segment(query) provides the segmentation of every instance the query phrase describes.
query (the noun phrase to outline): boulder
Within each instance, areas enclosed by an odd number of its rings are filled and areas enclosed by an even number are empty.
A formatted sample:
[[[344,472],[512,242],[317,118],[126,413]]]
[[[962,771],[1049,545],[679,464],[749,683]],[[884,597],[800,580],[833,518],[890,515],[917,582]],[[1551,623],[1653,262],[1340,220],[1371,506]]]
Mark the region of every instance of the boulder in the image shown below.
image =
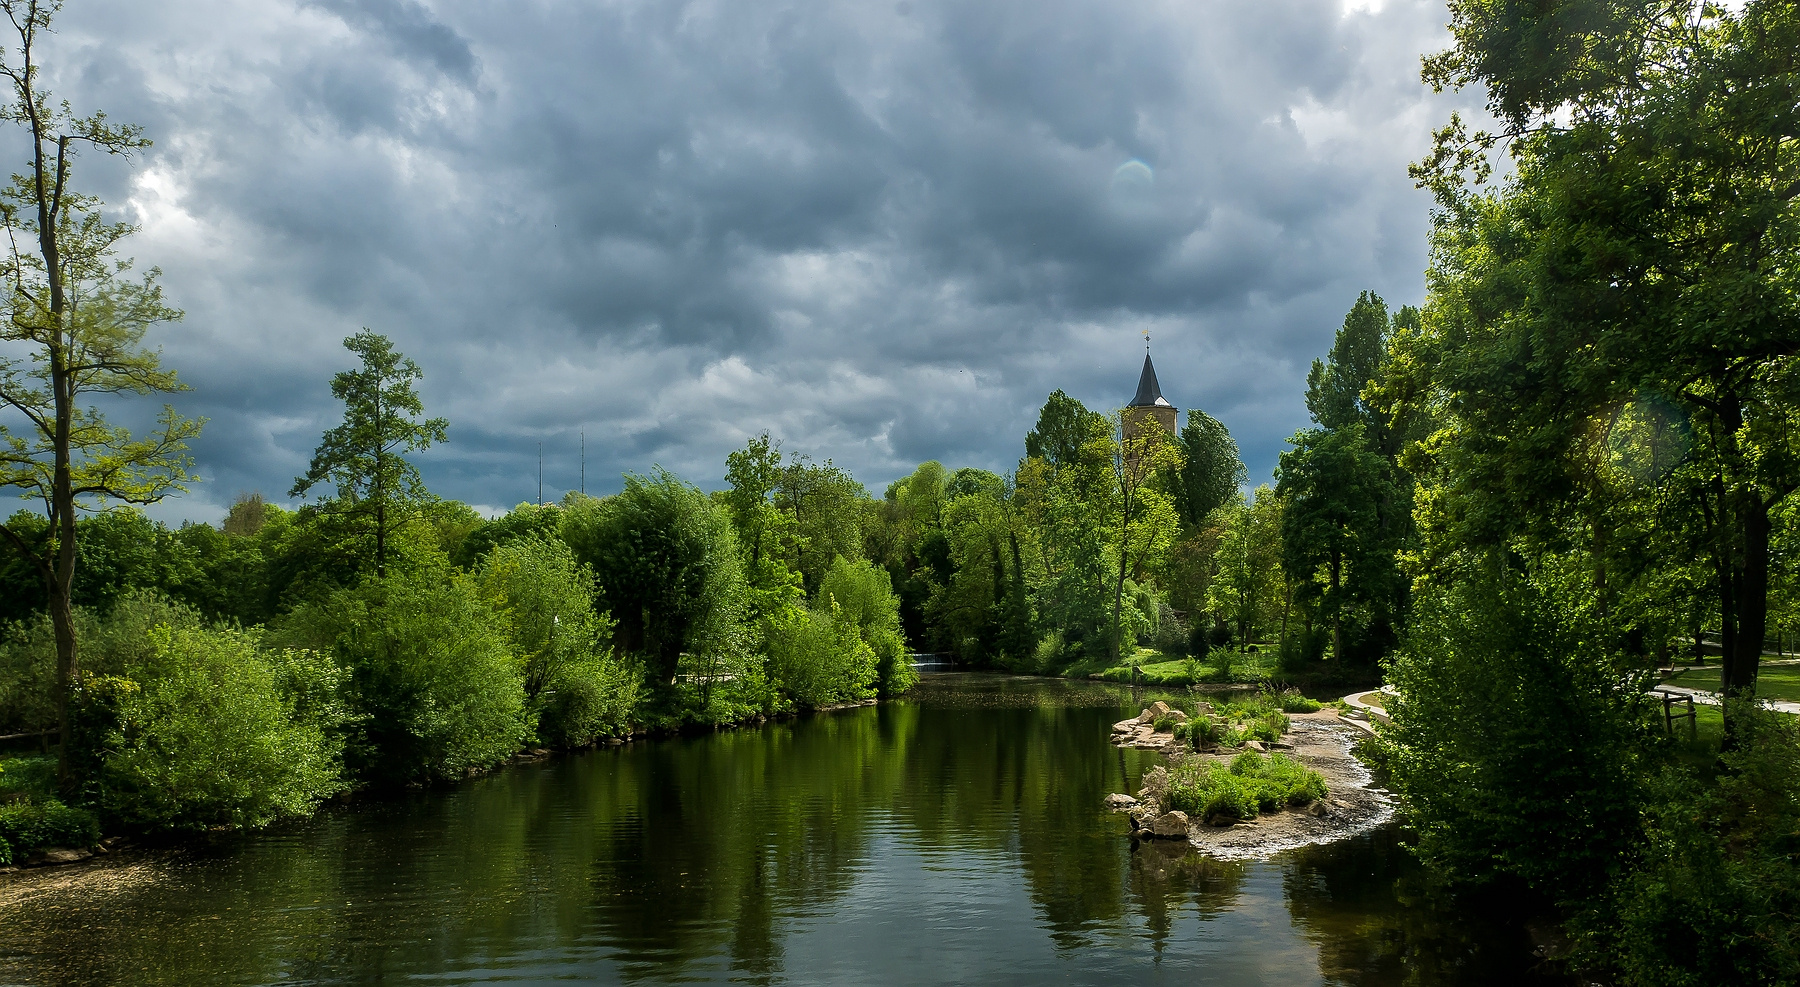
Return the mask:
[[[1154,711],[1149,708],[1144,708],[1137,718],[1137,723],[1146,724],[1152,723],[1155,717]]]
[[[1156,816],[1148,825],[1149,835],[1159,838],[1184,838],[1188,835],[1189,819],[1185,812],[1175,810]]]
[[[1108,809],[1115,812],[1128,811],[1139,806],[1139,800],[1131,796],[1120,793],[1112,793],[1107,796],[1105,802]]]
[[[1136,729],[1139,725],[1139,721],[1135,719],[1128,719],[1114,724],[1112,728],[1114,733],[1129,733]]]
[[[1215,709],[1210,703],[1204,702],[1198,702],[1196,705],[1196,716],[1208,716],[1215,713]]]
[[[1178,724],[1186,723],[1189,718],[1187,714],[1180,710],[1176,709],[1171,711],[1168,715]]]
[[[1259,752],[1265,752],[1266,748],[1263,742],[1256,740],[1245,740],[1244,747],[1248,750]]]
[[[90,858],[94,854],[84,849],[56,848],[49,848],[41,852],[40,862],[46,865],[63,864],[76,862]]]
[[[1151,705],[1148,711],[1153,714],[1153,719],[1170,715],[1171,709],[1165,701],[1158,700]]]
[[[1315,800],[1309,803],[1305,810],[1308,814],[1317,817],[1326,817],[1330,815],[1330,811],[1322,800]]]

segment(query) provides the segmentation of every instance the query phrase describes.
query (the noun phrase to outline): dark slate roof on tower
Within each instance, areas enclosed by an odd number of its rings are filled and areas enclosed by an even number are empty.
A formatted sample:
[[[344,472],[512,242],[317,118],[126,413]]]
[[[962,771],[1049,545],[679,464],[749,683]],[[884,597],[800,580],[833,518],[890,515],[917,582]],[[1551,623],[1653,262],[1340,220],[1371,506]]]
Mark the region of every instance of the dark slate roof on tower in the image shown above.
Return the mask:
[[[1163,397],[1150,356],[1147,352],[1136,395],[1128,407],[1173,407],[1173,405]]]

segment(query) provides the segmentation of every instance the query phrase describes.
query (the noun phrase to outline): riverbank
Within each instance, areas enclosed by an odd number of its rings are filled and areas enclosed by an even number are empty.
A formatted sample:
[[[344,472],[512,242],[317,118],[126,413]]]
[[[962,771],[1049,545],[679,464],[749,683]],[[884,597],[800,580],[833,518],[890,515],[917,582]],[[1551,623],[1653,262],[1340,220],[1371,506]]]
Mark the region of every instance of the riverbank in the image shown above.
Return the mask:
[[[881,700],[870,698],[811,708],[755,713],[733,721],[666,723],[597,739],[593,743],[572,747],[533,747],[522,749],[492,766],[468,769],[460,779],[409,788],[454,788],[463,783],[512,768],[539,763],[600,748],[629,746],[637,742],[686,735],[700,735],[760,726],[773,721],[794,720],[818,714],[847,711],[876,705]],[[93,841],[64,846],[62,842],[12,847],[16,854],[10,862],[0,861],[0,878],[25,872],[78,864],[141,846],[167,848],[206,843],[228,831],[215,828],[211,830],[139,833],[100,832]],[[340,805],[392,796],[392,790],[363,787],[340,794],[326,803]],[[10,805],[22,804],[35,796],[52,796],[53,792],[10,791],[0,787],[0,814]],[[33,772],[48,777],[55,754],[50,753],[44,771]]]

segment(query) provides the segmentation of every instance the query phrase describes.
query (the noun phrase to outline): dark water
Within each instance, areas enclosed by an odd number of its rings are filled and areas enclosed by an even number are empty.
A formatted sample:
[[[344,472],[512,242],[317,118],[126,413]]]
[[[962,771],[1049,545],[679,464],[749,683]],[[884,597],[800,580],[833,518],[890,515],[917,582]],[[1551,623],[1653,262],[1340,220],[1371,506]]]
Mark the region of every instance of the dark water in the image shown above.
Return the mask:
[[[307,824],[205,848],[120,855],[100,863],[0,878],[0,983],[79,984],[598,982],[904,983],[1513,984],[1534,963],[1520,929],[1410,902],[1414,879],[1391,826],[1329,847],[1292,852],[1265,862],[1225,862],[1127,839],[1125,820],[1101,809],[1104,794],[1133,789],[1152,756],[1109,746],[1108,726],[1137,701],[1123,688],[958,674],[930,677],[909,701],[713,735],[646,742],[519,767],[446,791],[338,808]]]

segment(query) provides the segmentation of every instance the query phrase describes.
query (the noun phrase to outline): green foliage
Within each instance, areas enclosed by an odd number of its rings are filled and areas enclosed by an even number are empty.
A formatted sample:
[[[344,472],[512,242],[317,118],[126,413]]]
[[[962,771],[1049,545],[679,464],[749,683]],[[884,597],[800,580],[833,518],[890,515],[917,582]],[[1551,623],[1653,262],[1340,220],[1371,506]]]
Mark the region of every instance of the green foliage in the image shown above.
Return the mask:
[[[602,650],[611,637],[611,618],[594,612],[595,587],[591,570],[577,561],[571,549],[561,541],[532,533],[501,543],[484,556],[474,579],[482,594],[505,618],[510,648],[522,678],[527,704],[533,705],[562,667],[572,662],[586,661]]]
[[[259,653],[254,637],[239,631],[160,627],[149,633],[150,654],[126,668],[128,688],[112,687],[107,706],[112,728],[94,737],[101,769],[91,781],[100,810],[129,827],[155,829],[256,828],[282,818],[301,817],[344,787],[340,777],[342,742],[337,733],[346,717],[337,694],[342,674],[327,656],[304,652]]]
[[[506,618],[483,596],[475,581],[441,564],[410,568],[301,606],[283,620],[272,636],[275,644],[329,651],[350,672],[349,693],[357,720],[346,755],[349,766],[359,777],[411,782],[460,777],[472,769],[487,768],[515,752],[531,733],[522,676],[508,647]]]
[[[827,600],[828,608],[812,609],[796,606],[767,618],[768,670],[772,680],[793,705],[803,708],[816,708],[874,697],[878,676],[878,656],[863,639],[858,623],[832,600]]]
[[[1800,937],[1792,918],[1800,904],[1800,721],[1743,703],[1733,712],[1741,743],[1721,757],[1723,772],[1714,782],[1681,765],[1668,767],[1652,782],[1644,826],[1644,842],[1630,867],[1615,875],[1607,898],[1580,917],[1577,925],[1588,963],[1611,972],[1617,982],[1646,987],[1684,987],[1720,983],[1790,983],[1800,976]]]
[[[84,848],[99,841],[99,826],[93,814],[81,808],[69,806],[54,797],[45,797],[40,799],[24,799],[0,803],[0,864],[6,864],[25,857],[39,848],[60,847]]]
[[[1215,510],[1231,501],[1247,476],[1237,445],[1224,425],[1199,409],[1189,409],[1185,423],[1176,438],[1176,444],[1181,455],[1181,466],[1169,474],[1168,484],[1172,500],[1182,523],[1191,528],[1200,526]]]
[[[893,594],[888,572],[865,560],[854,562],[839,556],[825,576],[819,590],[819,600],[823,605],[835,607],[842,617],[855,625],[863,642],[873,651],[877,661],[877,689],[882,696],[900,695],[917,683],[917,676],[901,633],[898,598]]]
[[[1302,695],[1297,689],[1287,688],[1274,693],[1270,696],[1270,700],[1282,713],[1308,713],[1315,712],[1323,708],[1323,704]]]
[[[588,654],[562,664],[555,670],[541,699],[537,730],[540,740],[564,748],[585,746],[605,737],[625,733],[639,707],[643,682],[642,670],[636,663],[608,655]]]
[[[415,467],[403,455],[446,441],[448,422],[444,419],[422,419],[423,406],[413,386],[424,375],[416,363],[394,349],[390,340],[365,328],[342,343],[361,360],[361,368],[337,373],[331,382],[332,395],[345,404],[344,421],[324,434],[306,473],[295,480],[290,496],[300,497],[326,482],[335,487],[335,497],[317,509],[347,524],[368,545],[365,558],[379,578],[386,571],[389,538],[430,498]]]
[[[1451,883],[1481,884],[1506,873],[1565,901],[1596,892],[1614,863],[1628,851],[1640,808],[1649,716],[1640,675],[1604,643],[1618,638],[1581,604],[1582,588],[1559,583],[1553,570],[1538,573],[1546,587],[1518,573],[1485,566],[1453,587],[1437,589],[1420,602],[1406,646],[1388,672],[1400,695],[1388,707],[1393,723],[1385,733],[1389,769],[1419,832],[1419,851]]]
[[[746,598],[742,564],[729,513],[699,491],[661,469],[649,477],[626,475],[624,491],[605,500],[579,499],[565,508],[561,539],[573,549],[575,558],[591,566],[598,584],[598,600],[615,622],[614,645],[622,654],[643,656],[650,679],[659,684],[673,683],[680,654],[727,650],[742,630]]]
[[[562,521],[562,510],[555,505],[540,505],[521,503],[508,513],[482,522],[459,541],[454,551],[450,553],[452,560],[462,568],[471,569],[495,547],[523,538],[553,539],[558,537]]]
[[[1089,410],[1080,402],[1058,389],[1049,395],[1034,429],[1027,434],[1025,441],[1027,459],[1041,459],[1055,471],[1080,464],[1090,456],[1089,446],[1097,432],[1103,434],[1111,428],[1106,416]]]
[[[1251,751],[1237,755],[1228,767],[1208,758],[1190,757],[1178,762],[1170,773],[1167,799],[1170,807],[1207,821],[1254,818],[1261,812],[1303,806],[1327,795],[1323,777],[1280,753],[1266,756]]]

